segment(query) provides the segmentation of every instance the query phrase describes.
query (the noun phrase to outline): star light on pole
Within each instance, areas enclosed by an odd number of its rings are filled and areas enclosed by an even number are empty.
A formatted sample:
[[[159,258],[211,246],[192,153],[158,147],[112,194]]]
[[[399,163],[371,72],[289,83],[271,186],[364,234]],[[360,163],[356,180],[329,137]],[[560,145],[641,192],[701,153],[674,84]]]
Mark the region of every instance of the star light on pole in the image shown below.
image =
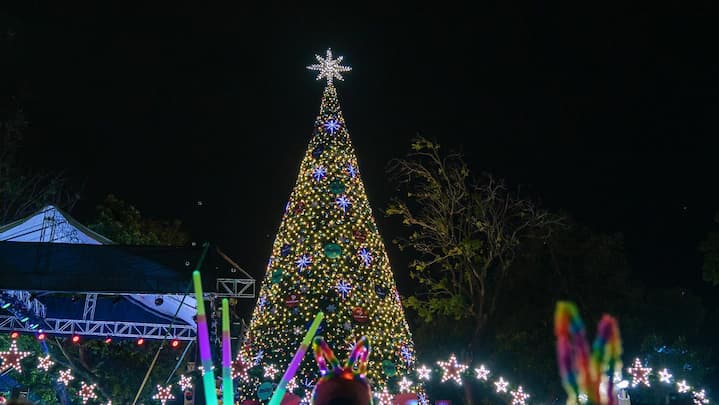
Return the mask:
[[[352,67],[339,65],[343,61],[343,56],[339,56],[334,60],[331,49],[326,50],[326,56],[324,59],[319,55],[315,55],[316,60],[320,63],[307,66],[307,69],[320,72],[319,73],[316,80],[326,79],[328,85],[333,85],[333,79],[344,80],[341,73],[350,71]]]
[[[486,368],[485,367],[485,366],[481,364],[479,368],[475,368],[476,376],[477,379],[487,381],[488,379],[488,375],[490,374],[490,370]]]
[[[494,384],[496,388],[496,393],[502,392],[506,393],[507,391],[507,386],[510,384],[506,381],[502,379],[504,378],[500,377]]]
[[[83,380],[81,383],[81,388],[77,395],[81,398],[83,404],[85,404],[91,399],[97,399],[97,396],[95,392],[96,384],[87,385]]]
[[[21,361],[32,354],[28,351],[19,351],[17,347],[17,341],[13,339],[8,351],[0,352],[0,359],[2,359],[2,364],[0,367],[0,372],[3,372],[9,369],[15,369],[18,373],[22,373]]]
[[[639,358],[636,358],[632,366],[626,370],[632,375],[632,387],[642,384],[650,388],[650,382],[648,378],[653,368],[643,367],[643,366]]]
[[[231,375],[233,379],[240,378],[245,381],[249,380],[248,379],[248,375],[249,363],[245,362],[244,358],[241,353],[238,353],[235,360],[231,363]]]
[[[667,383],[671,383],[672,374],[670,374],[668,370],[666,368],[658,372],[659,380],[662,382]]]
[[[392,401],[393,397],[388,391],[386,386],[381,393],[377,394],[376,395],[376,396],[378,400],[378,405],[392,405]]]
[[[684,379],[676,384],[677,386],[677,391],[680,393],[687,393],[693,387],[689,386]]]
[[[431,369],[424,365],[420,366],[422,367],[417,368],[417,372],[419,380],[429,380],[430,378]]]
[[[696,405],[700,405],[707,404],[710,402],[709,401],[706,397],[705,390],[700,390],[702,391],[695,391],[691,394],[693,394],[693,403]]]
[[[66,386],[68,386],[71,380],[74,380],[74,376],[72,374],[72,370],[68,368],[69,369],[63,370],[59,371],[60,376],[56,380]]]
[[[172,385],[166,387],[162,387],[159,383],[157,386],[157,392],[152,398],[160,401],[162,405],[165,405],[168,400],[174,400],[175,398],[173,394],[171,393]]]
[[[530,397],[530,395],[524,392],[521,386],[520,385],[516,391],[511,391],[510,393],[513,397],[512,401],[512,405],[524,405],[526,404],[526,400]]]
[[[413,386],[413,382],[405,377],[403,377],[399,384],[400,389],[400,393],[410,392],[411,387]]]
[[[181,375],[178,384],[183,392],[188,390],[192,388],[192,377],[190,376]]]
[[[44,357],[42,357],[38,358],[38,363],[37,368],[46,371],[50,370],[49,369],[54,363],[51,359],[49,354]]]
[[[461,374],[469,367],[466,365],[458,363],[456,358],[454,354],[452,354],[447,362],[442,361],[438,361],[437,364],[441,367],[443,371],[443,375],[441,381],[444,382],[452,378],[458,385],[462,385]]]
[[[271,364],[269,364],[264,367],[264,375],[265,377],[269,377],[270,379],[274,379],[276,374],[279,372],[275,366]]]

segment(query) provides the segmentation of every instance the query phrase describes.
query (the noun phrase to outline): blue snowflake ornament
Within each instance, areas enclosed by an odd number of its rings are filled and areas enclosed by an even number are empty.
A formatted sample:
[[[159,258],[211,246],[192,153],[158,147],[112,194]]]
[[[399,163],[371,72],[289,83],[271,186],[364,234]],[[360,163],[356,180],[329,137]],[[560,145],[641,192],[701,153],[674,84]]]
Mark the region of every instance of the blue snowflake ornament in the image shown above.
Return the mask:
[[[352,205],[350,201],[345,195],[341,195],[335,199],[335,203],[337,204],[338,208],[342,209],[345,212],[347,212],[351,205]]]
[[[332,135],[337,131],[340,129],[340,124],[338,120],[334,119],[328,119],[323,125],[325,131]]]
[[[371,252],[366,248],[361,248],[358,253],[358,254],[362,260],[365,266],[368,267],[371,265],[373,258]]]
[[[340,295],[342,299],[346,299],[350,292],[351,292],[352,288],[350,284],[343,280],[340,280],[335,286],[336,292]]]
[[[302,271],[308,268],[312,262],[311,257],[311,256],[307,254],[304,254],[298,258],[295,262],[299,271]]]
[[[318,166],[313,169],[312,175],[313,177],[316,181],[320,181],[326,177],[327,171],[323,166]]]

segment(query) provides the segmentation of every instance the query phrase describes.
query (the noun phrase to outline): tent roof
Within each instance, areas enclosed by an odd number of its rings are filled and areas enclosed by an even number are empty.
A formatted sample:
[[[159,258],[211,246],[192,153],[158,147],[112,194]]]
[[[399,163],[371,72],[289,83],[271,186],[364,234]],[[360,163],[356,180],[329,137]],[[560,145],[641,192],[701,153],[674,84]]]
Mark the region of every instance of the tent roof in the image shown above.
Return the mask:
[[[112,244],[111,240],[93,231],[77,221],[60,209],[52,205],[49,205],[24,218],[0,227],[0,241],[27,242],[80,243],[87,244]]]

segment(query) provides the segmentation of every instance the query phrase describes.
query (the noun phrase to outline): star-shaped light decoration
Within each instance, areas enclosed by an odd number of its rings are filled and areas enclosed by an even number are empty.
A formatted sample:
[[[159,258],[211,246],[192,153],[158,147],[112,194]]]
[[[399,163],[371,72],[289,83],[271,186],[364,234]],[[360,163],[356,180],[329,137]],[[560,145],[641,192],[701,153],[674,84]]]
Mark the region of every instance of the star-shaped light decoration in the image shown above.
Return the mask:
[[[481,364],[479,368],[475,368],[476,376],[477,379],[487,381],[488,379],[488,375],[490,374],[490,370],[486,368],[485,367],[485,366]]]
[[[159,383],[157,386],[157,393],[151,398],[160,401],[162,405],[165,405],[168,400],[174,400],[175,398],[173,394],[171,393],[172,385],[166,387],[162,387]]]
[[[247,381],[248,377],[248,370],[250,366],[244,359],[241,352],[238,352],[237,356],[231,365],[231,373],[232,379],[241,378],[243,381]]]
[[[462,385],[461,375],[468,367],[467,365],[459,364],[454,354],[452,354],[447,362],[439,361],[436,363],[442,368],[444,373],[440,382],[444,382],[452,378],[457,384]]]
[[[496,393],[502,392],[506,393],[507,391],[507,386],[510,384],[506,381],[502,379],[504,378],[500,377],[494,384],[496,388]]]
[[[56,380],[66,386],[68,386],[71,380],[74,380],[71,369],[67,368],[69,369],[63,370],[59,371],[60,376]]]
[[[2,364],[0,367],[0,372],[10,369],[15,369],[18,373],[22,373],[21,361],[25,358],[31,355],[32,353],[28,351],[19,351],[17,347],[17,341],[13,339],[8,351],[0,352],[0,359],[2,359]]]
[[[81,383],[81,388],[77,395],[81,398],[82,403],[85,404],[91,399],[97,399],[97,394],[94,392],[97,385],[95,384],[87,385],[83,380]]]
[[[51,359],[49,354],[44,357],[42,357],[38,358],[38,363],[37,368],[46,371],[50,370],[49,369],[54,363]]]
[[[333,84],[333,79],[337,79],[343,82],[342,72],[347,72],[351,70],[351,67],[339,65],[343,61],[343,56],[338,56],[337,59],[333,59],[332,51],[329,48],[326,53],[326,58],[322,58],[320,55],[314,55],[319,64],[307,66],[307,69],[320,72],[315,80],[320,80],[326,77],[328,86]]]
[[[286,388],[288,392],[293,393],[293,391],[299,387],[299,386],[296,380],[296,376],[294,377],[287,382]]]
[[[392,402],[393,396],[388,392],[387,387],[384,387],[383,391],[377,394],[376,395],[376,396],[378,400],[378,405],[392,405]]]
[[[397,384],[399,384],[400,391],[401,393],[410,392],[412,385],[413,387],[413,382],[405,377],[403,377],[401,381]]]
[[[658,372],[659,380],[662,382],[667,383],[671,383],[672,374],[670,374],[668,370],[666,368]]]
[[[632,387],[642,384],[650,388],[650,382],[648,378],[653,368],[644,368],[639,358],[636,358],[632,366],[626,370],[632,375]]]
[[[420,366],[422,367],[417,368],[417,372],[419,380],[429,380],[430,378],[430,374],[432,370],[424,365]]]
[[[520,385],[516,391],[511,391],[510,393],[512,396],[512,405],[524,405],[526,404],[526,400],[530,397],[530,395],[524,392],[521,386]]]
[[[276,374],[279,372],[275,366],[271,364],[269,364],[264,367],[264,376],[270,378],[270,379],[274,379]]]
[[[689,386],[684,379],[676,384],[677,386],[677,391],[680,393],[687,393],[693,387]]]
[[[693,403],[696,405],[700,405],[707,404],[710,402],[709,401],[706,397],[705,389],[700,391],[696,391],[692,392],[693,396]]]
[[[181,375],[178,384],[183,392],[191,389],[192,387],[192,378],[191,376]]]
[[[352,289],[351,285],[347,282],[343,280],[339,280],[335,286],[336,291],[340,295],[342,299],[346,299],[350,293]]]

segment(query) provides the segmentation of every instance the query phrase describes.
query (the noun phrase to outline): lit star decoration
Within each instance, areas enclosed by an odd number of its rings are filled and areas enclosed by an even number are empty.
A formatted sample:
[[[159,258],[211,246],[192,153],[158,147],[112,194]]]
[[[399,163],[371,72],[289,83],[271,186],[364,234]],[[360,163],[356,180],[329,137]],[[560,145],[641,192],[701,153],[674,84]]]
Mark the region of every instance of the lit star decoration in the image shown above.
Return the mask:
[[[324,129],[330,134],[333,134],[340,129],[340,122],[335,119],[328,119],[323,125]]]
[[[685,380],[681,380],[683,381],[677,383],[677,391],[680,393],[687,393],[692,388],[691,386],[687,384]]]
[[[659,378],[660,381],[666,383],[671,383],[672,374],[670,374],[668,370],[666,368],[658,372]]]
[[[295,263],[300,271],[302,271],[309,267],[309,266],[312,262],[311,258],[308,254],[304,254],[298,258],[295,262]]]
[[[67,370],[62,370],[59,372],[60,376],[58,377],[57,382],[59,382],[66,386],[68,386],[71,380],[74,380],[71,369],[65,369]]]
[[[296,377],[293,377],[293,378],[289,380],[286,386],[287,391],[293,393],[295,389],[297,389],[299,386],[296,381]]]
[[[424,365],[420,366],[422,367],[417,368],[417,372],[419,380],[429,380],[430,378],[431,369],[427,367]]]
[[[338,208],[342,209],[345,212],[347,212],[351,205],[351,204],[350,200],[344,195],[340,195],[342,196],[337,197],[335,201],[336,205],[337,204]]]
[[[511,391],[510,393],[512,396],[512,405],[524,405],[526,404],[526,400],[530,397],[530,395],[524,392],[521,386],[520,385],[516,391]]]
[[[709,401],[706,397],[705,390],[700,390],[702,391],[695,391],[691,394],[693,394],[693,403],[696,405],[708,404],[710,402]]]
[[[158,400],[160,401],[162,405],[165,405],[168,400],[173,400],[175,399],[174,395],[172,395],[171,391],[172,385],[170,385],[166,387],[162,387],[162,386],[158,384],[157,387],[157,393],[152,397],[154,400]]]
[[[44,357],[39,357],[38,362],[37,368],[42,370],[47,371],[54,365],[54,363],[51,359],[49,354]]]
[[[372,256],[371,252],[367,249],[363,248],[359,250],[358,254],[362,260],[365,266],[368,267],[371,265],[372,261]]]
[[[376,396],[378,400],[378,405],[392,405],[392,403],[393,395],[388,392],[387,387],[384,387],[383,391],[378,394],[376,394]]]
[[[270,379],[274,379],[276,374],[279,372],[275,366],[271,364],[264,366],[264,376],[270,378]]]
[[[632,367],[628,368],[627,370],[632,376],[632,387],[642,384],[650,388],[649,376],[653,368],[645,368],[637,357],[634,362]]]
[[[333,79],[337,79],[343,82],[342,72],[347,72],[351,70],[351,67],[339,65],[343,61],[343,56],[338,56],[337,59],[333,59],[332,51],[329,48],[326,53],[326,59],[318,55],[314,55],[319,64],[307,66],[307,69],[320,72],[315,80],[320,80],[323,78],[327,78],[327,84],[330,85],[333,83]]]
[[[326,177],[327,171],[323,166],[318,166],[314,168],[312,173],[313,177],[316,181],[320,181],[324,179]]]
[[[231,375],[233,379],[240,378],[246,381],[248,378],[248,374],[249,364],[245,362],[244,358],[241,353],[238,353],[235,360],[232,362],[231,369]]]
[[[506,393],[507,391],[507,386],[510,384],[506,381],[501,377],[494,383],[497,393],[502,392]]]
[[[190,376],[181,375],[178,384],[183,392],[191,389],[192,387],[192,377]],[[233,377],[234,379],[234,374]]]
[[[17,343],[15,339],[13,339],[10,346],[9,350],[7,351],[0,352],[0,359],[2,359],[2,364],[0,367],[0,372],[10,369],[15,369],[18,373],[22,373],[21,361],[32,354],[28,351],[19,351],[17,347]]]
[[[413,386],[413,382],[405,377],[403,377],[401,381],[399,383],[399,388],[401,393],[410,392],[411,387]]]
[[[442,369],[444,373],[440,382],[444,382],[452,378],[458,385],[462,385],[461,375],[468,367],[467,365],[459,364],[454,354],[452,354],[447,362],[441,361],[436,362]]]
[[[81,398],[83,404],[85,404],[91,399],[97,399],[97,396],[95,392],[96,384],[87,385],[83,380],[81,383],[81,388],[77,395]]]
[[[476,376],[477,379],[487,381],[488,379],[488,375],[490,374],[490,370],[486,368],[485,367],[485,366],[481,364],[479,368],[475,368]]]
[[[351,291],[352,289],[351,285],[345,281],[344,280],[340,280],[335,286],[335,288],[340,296],[343,298],[341,299],[346,299]]]

